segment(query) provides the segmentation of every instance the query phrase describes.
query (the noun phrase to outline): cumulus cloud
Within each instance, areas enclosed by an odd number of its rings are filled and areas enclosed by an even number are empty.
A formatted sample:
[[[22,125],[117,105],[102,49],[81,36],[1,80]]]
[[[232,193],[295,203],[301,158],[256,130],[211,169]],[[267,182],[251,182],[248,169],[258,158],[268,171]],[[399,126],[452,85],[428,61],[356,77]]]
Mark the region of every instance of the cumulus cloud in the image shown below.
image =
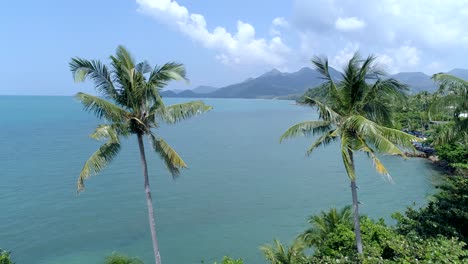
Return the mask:
[[[330,65],[335,68],[338,69],[342,69],[346,64],[353,56],[359,49],[359,45],[356,43],[348,43],[347,45],[330,59]]]
[[[270,28],[270,35],[275,36],[280,36],[281,34],[281,29],[285,29],[289,28],[289,24],[285,18],[283,17],[275,17],[277,18],[273,19],[272,24]]]
[[[160,22],[165,23],[173,27],[177,30],[186,35],[206,48],[212,49],[218,51],[217,59],[226,64],[264,64],[272,66],[279,66],[284,65],[288,56],[290,49],[283,41],[280,36],[276,35],[269,39],[260,38],[256,37],[255,28],[250,24],[239,20],[237,23],[237,32],[233,33],[228,32],[224,27],[215,27],[212,31],[208,30],[206,21],[204,15],[190,13],[187,8],[172,0],[136,0],[139,6],[138,10],[143,13],[150,15]],[[273,25],[280,26],[285,26],[287,22],[284,18],[278,18],[273,21]]]
[[[356,17],[349,17],[343,18],[339,17],[335,22],[335,28],[342,31],[350,31],[359,30],[365,27],[366,25],[366,23]]]
[[[276,17],[272,22],[273,25],[279,27],[288,27],[289,25],[289,24],[284,17]]]
[[[421,55],[422,51],[415,47],[407,45],[403,45],[396,48],[391,48],[387,49],[382,53],[377,54],[378,58],[377,59],[380,64],[385,67],[385,69],[391,73],[395,73],[401,71],[420,71],[425,70],[430,68],[421,69],[420,67]]]
[[[288,19],[291,27],[297,29],[300,48],[305,47],[314,48],[314,54],[327,54],[330,59],[338,62],[346,53],[348,43],[357,44],[363,55],[373,53],[380,56],[380,60],[386,64],[391,71],[424,71],[429,74],[432,69],[445,70],[452,69],[442,67],[468,67],[460,54],[468,54],[468,29],[465,24],[468,19],[468,10],[465,0],[442,1],[438,0],[384,0],[380,1],[366,0],[344,0],[340,1],[324,0],[294,0],[292,17]]]

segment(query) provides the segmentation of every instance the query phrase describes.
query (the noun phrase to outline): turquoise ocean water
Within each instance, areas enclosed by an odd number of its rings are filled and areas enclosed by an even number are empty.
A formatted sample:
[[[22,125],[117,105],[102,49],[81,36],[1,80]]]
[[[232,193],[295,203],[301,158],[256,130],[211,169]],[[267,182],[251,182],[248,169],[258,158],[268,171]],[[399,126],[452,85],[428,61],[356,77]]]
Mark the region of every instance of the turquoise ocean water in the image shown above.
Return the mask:
[[[312,139],[295,139],[279,144],[278,139],[283,131],[299,121],[317,119],[316,113],[310,109],[296,106],[290,101],[223,99],[205,99],[206,103],[214,106],[214,110],[207,114],[170,127],[162,126],[159,132],[179,153],[190,166],[175,182],[169,175],[160,160],[147,148],[150,173],[162,259],[165,264],[211,263],[225,255],[245,258],[247,264],[264,263],[258,247],[277,238],[287,243],[306,227],[306,217],[334,206],[340,207],[350,203],[351,197],[348,181],[336,146],[320,149],[307,158],[304,153]],[[115,250],[141,258],[151,264],[152,254],[141,168],[135,137],[125,141],[120,155],[103,173],[86,182],[86,191],[77,197],[74,184],[83,163],[100,144],[88,138],[98,122],[93,115],[82,111],[79,103],[70,97],[24,97],[2,96],[0,100],[0,240],[0,248],[9,249],[18,264],[49,264],[102,263],[103,257]],[[391,222],[390,213],[414,204],[421,205],[433,190],[433,184],[438,174],[430,169],[426,160],[420,159],[403,160],[395,157],[382,157],[394,179],[394,184],[388,183],[373,171],[372,164],[363,154],[357,156],[359,194],[362,212],[374,217],[383,217]],[[167,103],[179,102],[184,99],[167,99]]]

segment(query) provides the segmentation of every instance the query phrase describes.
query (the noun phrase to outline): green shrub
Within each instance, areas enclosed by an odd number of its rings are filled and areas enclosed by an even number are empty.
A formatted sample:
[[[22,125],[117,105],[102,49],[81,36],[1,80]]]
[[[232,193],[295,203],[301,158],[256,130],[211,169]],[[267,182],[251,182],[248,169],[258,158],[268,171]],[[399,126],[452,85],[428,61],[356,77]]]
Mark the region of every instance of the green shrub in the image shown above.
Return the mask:
[[[386,226],[382,220],[376,222],[364,216],[361,220],[361,226],[363,246],[364,252],[362,256],[357,255],[355,247],[354,234],[352,230],[349,226],[342,225],[329,235],[325,243],[319,246],[310,259],[310,263],[419,263],[463,263],[468,255],[468,251],[463,249],[464,243],[455,238],[450,239],[442,236],[438,236],[431,238],[422,238],[414,233],[410,233],[406,235],[399,234],[393,228]]]
[[[468,163],[468,147],[462,144],[444,144],[436,147],[436,152],[439,158],[448,162],[449,163],[464,163],[464,164]]]
[[[143,261],[142,261],[137,258],[132,258],[124,255],[116,254],[118,253],[113,253],[113,254],[107,257],[105,261],[105,264],[143,264]]]
[[[398,221],[397,226],[398,233],[407,234],[413,232],[422,237],[437,237],[439,234],[447,237],[457,237],[468,244],[468,178],[461,176],[448,176],[445,183],[437,187],[442,190],[434,196],[434,200],[429,202],[427,206],[417,210],[409,207],[404,214],[398,213],[392,216]]]
[[[15,263],[11,260],[10,256],[10,253],[1,249],[0,250],[0,264],[13,264]]]

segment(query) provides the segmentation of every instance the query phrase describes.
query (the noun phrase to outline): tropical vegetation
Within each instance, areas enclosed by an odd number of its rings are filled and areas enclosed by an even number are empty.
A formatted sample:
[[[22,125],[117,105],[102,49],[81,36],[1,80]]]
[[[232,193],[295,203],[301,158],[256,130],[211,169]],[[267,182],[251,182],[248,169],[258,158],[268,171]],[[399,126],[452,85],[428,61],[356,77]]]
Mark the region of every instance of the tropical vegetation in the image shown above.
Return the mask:
[[[8,251],[2,250],[0,247],[0,264],[13,264],[15,263],[11,260],[10,256],[10,253]]]
[[[98,126],[91,135],[94,140],[107,140],[97,151],[93,153],[85,163],[78,178],[77,187],[78,192],[83,190],[85,180],[101,171],[117,156],[121,148],[121,138],[127,138],[135,134],[137,139],[142,166],[149,221],[155,259],[155,264],[160,264],[161,260],[156,233],[154,213],[150,188],[144,142],[142,137],[147,137],[154,151],[161,157],[170,173],[175,177],[179,175],[182,168],[187,168],[186,164],[176,151],[156,132],[162,122],[173,124],[212,109],[200,101],[191,102],[166,106],[159,95],[160,90],[172,80],[185,80],[185,69],[182,64],[170,62],[160,66],[151,67],[149,63],[145,61],[137,63],[128,51],[124,47],[118,46],[115,56],[110,56],[111,62],[109,67],[97,60],[88,60],[80,58],[71,58],[70,67],[76,82],[82,82],[89,78],[93,81],[99,96],[79,92],[75,97],[82,103],[85,110],[93,113],[100,119],[104,120],[104,124]]]
[[[360,221],[364,251],[363,255],[357,254],[355,248],[355,238],[351,208],[345,207],[339,210],[334,208],[326,212],[322,212],[309,218],[310,228],[299,234],[290,246],[286,246],[275,240],[273,245],[266,245],[261,248],[267,261],[272,264],[347,263],[468,263],[468,252],[466,248],[468,240],[467,226],[468,220],[468,178],[459,176],[446,177],[446,181],[438,187],[441,191],[435,195],[427,205],[419,209],[409,208],[403,213],[395,213],[393,217],[398,221],[394,227],[386,225],[382,219],[375,221],[366,216],[361,216]]]
[[[440,85],[438,92],[439,98],[432,104],[430,113],[434,113],[441,112],[450,113],[453,119],[454,123],[453,125],[444,131],[439,136],[435,138],[436,143],[440,143],[441,144],[446,143],[463,142],[467,145],[468,139],[468,81],[462,79],[448,74],[441,73],[433,75],[432,79]]]
[[[344,70],[341,81],[335,82],[330,73],[328,60],[316,57],[312,61],[315,67],[323,76],[326,81],[324,85],[328,90],[325,100],[321,101],[316,98],[305,97],[303,104],[316,108],[319,114],[320,121],[305,121],[291,127],[281,136],[280,141],[289,138],[301,135],[321,135],[308,149],[306,154],[310,155],[318,146],[325,146],[337,141],[340,147],[340,151],[345,169],[350,180],[353,204],[354,228],[357,253],[363,254],[360,227],[357,191],[354,152],[359,151],[365,152],[372,160],[377,171],[385,176],[390,180],[391,178],[387,170],[378,158],[377,153],[405,156],[404,151],[413,149],[412,141],[417,141],[416,137],[392,128],[392,103],[405,97],[405,86],[393,79],[382,79],[385,74],[376,62],[374,55],[363,59],[356,53],[349,61]]]
[[[113,254],[107,257],[106,256],[105,264],[144,264],[142,263],[144,262],[137,258],[130,257],[116,253],[113,253]]]

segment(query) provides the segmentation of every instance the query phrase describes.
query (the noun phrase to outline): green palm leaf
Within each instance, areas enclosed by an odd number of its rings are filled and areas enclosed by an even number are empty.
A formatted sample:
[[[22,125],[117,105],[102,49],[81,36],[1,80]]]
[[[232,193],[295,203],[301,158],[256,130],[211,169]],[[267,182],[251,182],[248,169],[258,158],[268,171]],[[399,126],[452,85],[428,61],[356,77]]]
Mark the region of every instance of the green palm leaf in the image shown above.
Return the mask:
[[[299,136],[306,136],[311,134],[314,135],[319,133],[323,133],[328,130],[330,129],[330,125],[331,123],[327,121],[305,121],[307,122],[302,122],[295,125],[289,128],[280,138],[280,142],[281,142],[286,139]]]
[[[159,108],[161,109],[157,114],[167,123],[171,124],[176,123],[181,121],[209,111],[213,108],[205,104],[201,101],[194,101],[192,102],[184,103],[171,105],[164,108]]]
[[[320,72],[323,76],[323,79],[327,81],[325,82],[327,83],[323,84],[329,87],[329,93],[332,101],[334,101],[338,103],[338,104],[342,104],[343,100],[342,96],[339,92],[337,87],[329,71],[329,66],[328,59],[326,58],[321,58],[317,56],[315,56],[312,60],[312,64],[315,66],[316,70]]]
[[[123,122],[128,114],[125,110],[112,103],[105,100],[101,98],[84,93],[80,92],[74,96],[83,104],[84,110],[92,112],[100,119],[104,117],[104,118],[111,121],[116,122]]]
[[[150,139],[152,143],[153,148],[156,153],[158,153],[165,163],[166,166],[172,175],[174,177],[179,176],[181,168],[187,168],[186,164],[176,151],[167,143],[161,138],[154,135],[155,134],[150,134]]]
[[[334,130],[330,130],[318,138],[307,150],[306,155],[309,156],[317,147],[321,146],[325,146],[329,144],[337,139],[339,134],[339,129],[332,129]]]
[[[317,107],[319,114],[319,118],[332,123],[337,123],[341,120],[341,115],[335,111],[332,107],[325,104],[316,99],[308,97],[306,97],[305,96],[303,105],[304,104],[314,107]]]
[[[305,263],[306,258],[304,252],[305,247],[305,243],[301,239],[297,239],[293,241],[292,245],[288,247],[283,246],[279,241],[275,239],[274,241],[274,245],[265,245],[260,247],[260,249],[263,253],[266,259],[270,261],[273,264],[298,264]]]
[[[91,176],[97,174],[109,164],[118,153],[121,147],[118,137],[117,133],[111,126],[103,125],[98,127],[96,131],[90,136],[98,140],[107,139],[109,140],[99,148],[96,152],[91,155],[85,163],[78,178],[77,185],[77,191],[79,192],[84,189],[84,180],[88,179]]]
[[[455,76],[448,74],[440,73],[432,75],[432,79],[436,82],[439,83],[441,87],[441,90],[450,89],[454,90],[459,89],[466,89],[468,86],[468,81],[462,79]]]
[[[358,115],[353,115],[348,118],[345,122],[345,127],[357,132],[362,138],[366,141],[372,142],[378,152],[389,154],[396,155],[404,156],[404,153],[397,147],[399,146],[414,151],[414,147],[411,142],[420,141],[417,137],[408,134],[398,130],[384,127],[377,124],[369,120],[362,116]]]
[[[342,158],[347,174],[351,181],[355,181],[356,180],[356,176],[354,167],[354,163],[353,158],[351,152],[352,150],[350,146],[351,144],[350,139],[347,133],[342,133],[341,138],[341,142],[340,149]]]
[[[91,60],[91,61],[79,58],[73,58],[69,64],[74,77],[75,82],[83,82],[88,76],[94,81],[96,89],[103,95],[107,98],[117,99],[118,93],[113,84],[111,78],[111,74],[107,67],[99,61]]]
[[[167,85],[168,82],[174,80],[186,80],[186,71],[183,65],[179,63],[171,62],[167,63],[160,67],[156,66],[150,74],[148,81],[150,84],[158,88],[161,88]]]
[[[383,164],[378,158],[375,154],[373,149],[361,138],[359,138],[360,141],[362,145],[359,150],[367,153],[372,160],[375,168],[377,172],[385,177],[389,182],[393,182],[393,180],[391,176],[388,171]]]

